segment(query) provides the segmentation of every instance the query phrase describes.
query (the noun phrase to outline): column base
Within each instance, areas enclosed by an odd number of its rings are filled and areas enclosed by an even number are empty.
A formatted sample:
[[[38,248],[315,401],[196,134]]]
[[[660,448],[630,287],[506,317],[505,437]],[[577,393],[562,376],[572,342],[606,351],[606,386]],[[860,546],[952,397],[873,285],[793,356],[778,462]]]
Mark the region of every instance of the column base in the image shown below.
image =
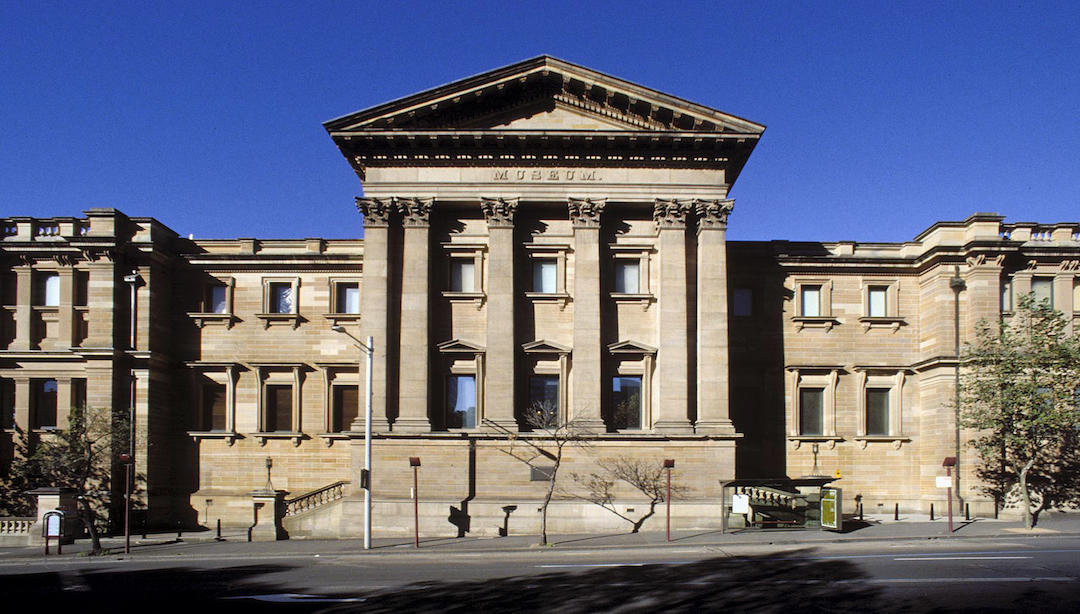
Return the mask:
[[[431,426],[430,421],[426,418],[399,418],[393,424],[391,430],[396,433],[427,433],[431,432]]]
[[[665,420],[657,421],[653,427],[654,432],[662,434],[693,434],[693,429],[689,420],[681,419],[683,420]]]
[[[378,418],[372,417],[372,433],[386,432],[390,430],[390,423],[384,418]],[[359,433],[363,434],[365,431],[364,417],[360,415],[350,426],[350,433]]]
[[[705,421],[698,421],[694,427],[694,432],[698,434],[713,435],[729,435],[733,436],[738,434],[731,420],[709,420]]]
[[[511,433],[516,434],[520,431],[518,421],[510,419],[484,419],[481,426],[487,432],[506,434]]]

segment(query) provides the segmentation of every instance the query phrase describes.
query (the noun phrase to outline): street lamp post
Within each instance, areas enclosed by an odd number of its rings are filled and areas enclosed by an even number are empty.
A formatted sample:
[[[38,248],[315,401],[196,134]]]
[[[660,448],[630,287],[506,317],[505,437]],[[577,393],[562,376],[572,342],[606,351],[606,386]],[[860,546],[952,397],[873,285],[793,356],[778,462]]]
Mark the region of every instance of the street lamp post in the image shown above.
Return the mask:
[[[670,534],[671,490],[671,472],[675,465],[675,459],[666,459],[662,462],[667,475],[665,500],[666,506],[666,541],[670,542]]]
[[[372,359],[373,351],[373,336],[368,336],[365,344],[340,325],[332,325],[331,330],[345,335],[350,338],[365,356],[366,366],[365,432],[364,437],[364,465],[361,476],[361,487],[364,492],[364,534],[363,549],[371,549],[371,521],[372,499],[371,495],[372,481],[372,397],[373,363]]]
[[[133,489],[133,481],[135,476],[136,392],[135,352],[137,348],[137,288],[143,282],[137,270],[133,269],[130,274],[124,276],[123,281],[130,285],[129,333],[129,357],[130,361],[129,382],[129,443],[126,461],[123,461],[126,467],[125,476],[126,483],[125,490],[124,529],[125,537],[125,553],[130,553],[130,525],[131,497]]]
[[[960,466],[959,462],[961,451],[960,428],[960,398],[961,394],[960,385],[960,293],[966,289],[966,283],[960,275],[959,265],[954,265],[954,272],[953,277],[949,279],[949,287],[954,291],[954,356],[955,360],[954,373],[954,461],[952,481],[952,488],[960,502],[964,502],[960,493]]]

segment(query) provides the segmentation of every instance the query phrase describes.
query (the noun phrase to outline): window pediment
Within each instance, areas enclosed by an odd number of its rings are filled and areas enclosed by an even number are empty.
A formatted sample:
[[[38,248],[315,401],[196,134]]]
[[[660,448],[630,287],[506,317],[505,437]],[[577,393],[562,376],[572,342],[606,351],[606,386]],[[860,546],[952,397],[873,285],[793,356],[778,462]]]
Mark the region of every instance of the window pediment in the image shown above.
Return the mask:
[[[525,353],[540,353],[563,354],[570,354],[571,348],[552,342],[541,339],[523,344],[522,348]]]
[[[657,352],[657,348],[635,341],[627,340],[608,345],[609,352],[615,354],[644,354],[655,355]]]
[[[482,345],[458,339],[454,339],[438,344],[438,350],[442,353],[482,353],[487,349]]]

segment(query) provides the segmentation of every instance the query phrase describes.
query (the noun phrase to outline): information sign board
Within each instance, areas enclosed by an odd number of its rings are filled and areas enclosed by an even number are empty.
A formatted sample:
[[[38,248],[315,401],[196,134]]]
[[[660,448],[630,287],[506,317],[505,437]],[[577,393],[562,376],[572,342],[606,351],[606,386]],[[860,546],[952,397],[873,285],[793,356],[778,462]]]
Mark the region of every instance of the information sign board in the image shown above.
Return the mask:
[[[737,514],[750,514],[749,495],[743,494],[734,494],[732,502],[732,513]]]

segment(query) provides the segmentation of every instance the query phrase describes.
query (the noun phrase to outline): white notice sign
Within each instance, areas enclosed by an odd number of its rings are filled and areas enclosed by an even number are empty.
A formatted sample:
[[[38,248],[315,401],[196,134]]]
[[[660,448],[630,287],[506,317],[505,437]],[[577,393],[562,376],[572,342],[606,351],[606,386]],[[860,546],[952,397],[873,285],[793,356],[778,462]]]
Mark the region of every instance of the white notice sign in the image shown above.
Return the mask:
[[[60,526],[60,522],[61,518],[59,514],[50,514],[45,517],[46,523],[46,537],[61,537]]]
[[[952,485],[952,478],[949,476],[936,476],[936,486],[939,488],[950,488]]]
[[[750,514],[749,495],[741,494],[734,494],[732,502],[732,513],[737,514]]]

